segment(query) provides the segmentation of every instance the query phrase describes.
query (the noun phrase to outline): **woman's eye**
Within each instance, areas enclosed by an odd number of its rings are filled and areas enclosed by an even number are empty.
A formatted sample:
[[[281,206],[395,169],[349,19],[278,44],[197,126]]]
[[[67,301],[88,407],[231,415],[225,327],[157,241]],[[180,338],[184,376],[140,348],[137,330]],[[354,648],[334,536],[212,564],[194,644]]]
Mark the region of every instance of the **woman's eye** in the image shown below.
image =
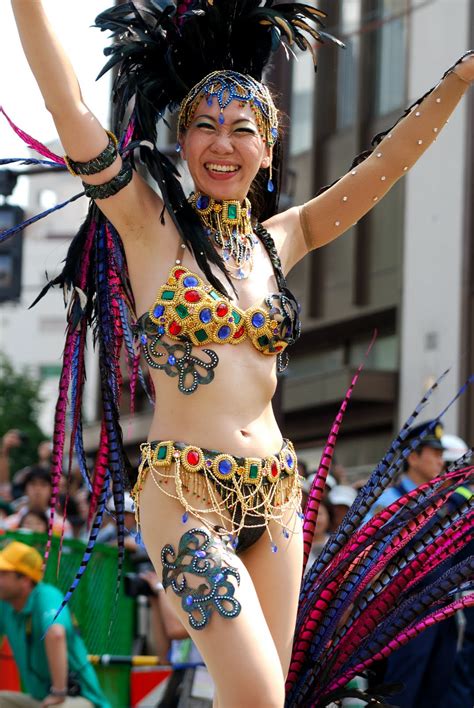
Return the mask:
[[[254,135],[256,134],[256,131],[254,129],[245,127],[241,127],[236,129],[236,132],[242,132]]]
[[[209,129],[213,130],[214,128],[215,127],[211,124],[207,122],[200,122],[196,124],[196,127],[201,128]]]

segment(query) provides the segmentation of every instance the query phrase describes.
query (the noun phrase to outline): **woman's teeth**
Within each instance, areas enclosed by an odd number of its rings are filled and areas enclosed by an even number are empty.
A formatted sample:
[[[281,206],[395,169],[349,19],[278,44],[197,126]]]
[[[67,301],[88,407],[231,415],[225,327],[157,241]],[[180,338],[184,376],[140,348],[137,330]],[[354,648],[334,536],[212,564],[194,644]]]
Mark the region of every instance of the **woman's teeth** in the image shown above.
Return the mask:
[[[239,170],[239,166],[223,165],[219,165],[211,163],[209,163],[205,165],[206,169],[212,171],[228,173],[231,172],[235,172]]]

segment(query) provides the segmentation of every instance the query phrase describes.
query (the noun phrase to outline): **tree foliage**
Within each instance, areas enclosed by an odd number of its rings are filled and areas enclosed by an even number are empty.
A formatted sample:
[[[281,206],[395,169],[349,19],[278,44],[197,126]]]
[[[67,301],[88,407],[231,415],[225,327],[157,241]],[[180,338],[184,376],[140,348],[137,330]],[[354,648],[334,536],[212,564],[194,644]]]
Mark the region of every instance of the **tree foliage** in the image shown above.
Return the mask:
[[[8,430],[15,429],[21,430],[23,441],[22,446],[11,450],[11,473],[21,468],[37,461],[37,448],[39,443],[47,437],[42,431],[38,424],[39,412],[42,401],[40,393],[41,382],[33,377],[25,371],[16,371],[11,363],[4,355],[0,354],[0,439]]]

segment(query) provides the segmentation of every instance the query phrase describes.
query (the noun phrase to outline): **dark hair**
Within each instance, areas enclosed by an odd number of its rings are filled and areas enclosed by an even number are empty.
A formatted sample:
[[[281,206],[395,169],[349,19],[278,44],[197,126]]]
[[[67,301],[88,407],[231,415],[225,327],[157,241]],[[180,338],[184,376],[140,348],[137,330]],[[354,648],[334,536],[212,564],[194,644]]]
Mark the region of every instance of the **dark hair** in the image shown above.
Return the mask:
[[[52,482],[50,472],[43,467],[39,466],[32,466],[25,477],[23,485],[25,489],[28,484],[32,481],[36,479],[40,479],[47,482],[52,486]]]
[[[36,510],[31,509],[26,512],[21,519],[19,524],[19,528],[23,528],[25,519],[29,516],[35,517],[41,521],[45,524],[45,534],[48,529],[48,518],[46,513]]]

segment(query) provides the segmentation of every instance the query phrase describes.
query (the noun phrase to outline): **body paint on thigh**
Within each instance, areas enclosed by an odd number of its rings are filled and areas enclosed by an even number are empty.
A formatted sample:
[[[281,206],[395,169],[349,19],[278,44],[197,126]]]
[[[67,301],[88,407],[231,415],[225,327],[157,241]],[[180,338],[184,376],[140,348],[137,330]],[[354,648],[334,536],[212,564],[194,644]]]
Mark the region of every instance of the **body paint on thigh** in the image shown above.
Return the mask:
[[[182,609],[187,613],[191,627],[197,630],[206,627],[215,609],[222,617],[231,618],[238,616],[241,610],[241,604],[234,598],[235,586],[228,578],[233,577],[240,585],[240,576],[237,569],[225,564],[228,553],[223,542],[218,538],[213,538],[203,529],[191,529],[182,536],[179,542],[178,552],[169,544],[162,549],[161,556],[163,567],[163,584],[165,589],[171,586],[173,592],[181,598]],[[189,582],[192,576],[198,580],[196,587],[190,587]]]

